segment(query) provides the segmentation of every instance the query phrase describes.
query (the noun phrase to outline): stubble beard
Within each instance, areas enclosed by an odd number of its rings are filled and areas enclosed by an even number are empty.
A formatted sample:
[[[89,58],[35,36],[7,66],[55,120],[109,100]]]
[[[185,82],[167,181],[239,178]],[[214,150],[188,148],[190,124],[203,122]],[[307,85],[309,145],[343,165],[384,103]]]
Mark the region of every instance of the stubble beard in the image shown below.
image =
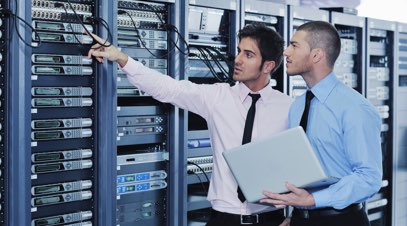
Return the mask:
[[[308,64],[302,64],[300,68],[296,70],[294,69],[290,71],[289,70],[287,67],[286,74],[289,76],[302,75],[307,73],[311,71],[311,66],[306,65]]]

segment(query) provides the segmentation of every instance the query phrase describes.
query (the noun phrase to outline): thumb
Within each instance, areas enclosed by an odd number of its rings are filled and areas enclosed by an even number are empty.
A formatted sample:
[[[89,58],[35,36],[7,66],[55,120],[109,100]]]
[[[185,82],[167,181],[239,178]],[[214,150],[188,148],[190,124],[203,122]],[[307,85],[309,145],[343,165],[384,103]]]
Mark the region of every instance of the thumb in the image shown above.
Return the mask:
[[[288,182],[287,181],[285,185],[287,189],[296,194],[298,194],[303,190],[299,188],[298,188],[294,185]]]
[[[110,55],[109,52],[101,51],[93,51],[91,54],[96,57],[100,57],[108,59]]]
[[[88,33],[88,35],[89,35],[95,39],[98,43],[104,43],[104,45],[110,45],[110,43],[105,40],[101,38],[97,35],[93,33]]]

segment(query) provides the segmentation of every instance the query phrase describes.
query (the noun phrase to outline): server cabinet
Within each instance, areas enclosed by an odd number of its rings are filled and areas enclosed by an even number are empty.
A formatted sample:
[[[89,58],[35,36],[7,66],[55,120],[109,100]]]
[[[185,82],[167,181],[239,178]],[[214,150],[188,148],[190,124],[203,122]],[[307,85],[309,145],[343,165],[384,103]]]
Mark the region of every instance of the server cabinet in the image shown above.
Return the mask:
[[[112,127],[106,123],[105,116],[99,112],[110,112],[101,110],[100,99],[106,104],[111,104],[109,90],[104,89],[100,92],[101,85],[106,85],[104,81],[98,81],[104,75],[96,76],[99,67],[86,56],[93,40],[84,34],[84,30],[97,33],[101,20],[98,9],[104,4],[94,1],[52,1],[34,0],[26,2],[19,1],[9,2],[12,16],[10,30],[7,34],[8,45],[7,64],[9,87],[7,101],[9,108],[7,112],[8,117],[7,136],[8,159],[9,179],[6,184],[10,191],[8,199],[12,204],[6,213],[7,225],[112,225],[105,222],[109,214],[100,217],[99,212],[106,212],[106,208],[98,205],[107,201],[109,192],[108,186],[101,189],[100,183],[109,184],[106,174],[99,178],[100,170],[100,162],[105,162],[109,146],[99,140],[103,137],[107,137],[112,133],[106,132],[102,136],[100,132]],[[106,163],[102,169],[111,170]],[[105,200],[99,202],[101,196]]]
[[[259,0],[245,0],[241,3],[245,5],[242,8],[242,13],[241,20],[243,21],[243,25],[254,23],[262,23],[278,32],[284,39],[287,43],[287,9],[286,5],[271,2],[267,2]],[[287,92],[286,87],[287,79],[283,63],[273,74],[270,82],[273,84],[273,88],[285,93]]]
[[[317,20],[329,22],[329,11],[320,10],[309,8],[290,5],[288,7],[288,40],[290,40],[296,30],[296,28],[305,23],[311,21],[317,21]],[[300,75],[289,75],[288,78],[288,95],[294,98],[301,95],[305,92],[307,87],[305,82]]]
[[[170,186],[175,186],[177,180],[175,174],[169,173],[174,161],[170,161],[170,154],[175,161],[177,140],[176,110],[171,105],[158,102],[138,88],[130,84],[125,74],[117,67],[117,189],[117,208],[116,225],[130,226],[139,223],[146,225],[175,225],[177,221],[170,218],[170,211],[176,212],[177,205],[170,197],[175,197],[175,191],[170,191]],[[117,7],[117,44],[125,53],[148,67],[175,78],[179,76],[175,69],[175,54],[183,44],[179,35],[175,14],[178,9],[174,0],[141,1],[119,0]]]
[[[118,1],[117,20],[117,42],[119,47],[131,57],[143,63],[143,64],[164,74],[169,74],[170,58],[171,53],[175,51],[175,47],[170,45],[174,41],[172,36],[168,35],[172,32],[169,28],[170,20],[172,11],[169,4],[173,5],[176,0],[168,1],[128,1],[123,0]],[[136,97],[149,96],[128,82],[126,75],[118,67],[117,92],[119,97]]]
[[[98,161],[100,148],[98,142],[98,134],[101,130],[99,119],[99,99],[97,71],[97,64],[87,57],[87,52],[94,40],[83,32],[96,32],[103,21],[99,16],[99,1],[55,1],[31,0],[32,26],[37,31],[32,34],[32,54],[30,54],[31,73],[30,104],[31,110],[30,131],[31,145],[31,192],[31,225],[49,225],[75,223],[79,225],[98,225],[98,206],[97,202],[98,190]]]
[[[365,43],[365,18],[349,14],[340,13],[331,11],[330,14],[330,21],[335,27],[337,29],[341,39],[341,52],[335,64],[334,69],[335,74],[341,82],[351,87],[363,95],[364,95],[365,63],[364,65]]]
[[[168,202],[169,198],[167,186],[170,181],[167,162],[168,158],[168,150],[166,145],[168,140],[168,109],[159,105],[141,106],[119,106],[117,115],[118,121],[117,128],[118,132],[117,163],[117,212],[116,225],[134,225],[135,222],[143,222],[144,225],[168,225]]]
[[[407,105],[406,101],[407,97],[407,24],[399,23],[398,22],[397,27],[395,47],[397,54],[395,73],[394,80],[394,90],[395,94],[393,103],[395,104],[394,126],[395,136],[394,142],[395,150],[393,158],[393,196],[392,203],[393,201],[392,210],[392,225],[397,226],[402,226],[407,225],[407,214],[405,210],[407,207],[407,134]]]
[[[5,131],[7,128],[7,102],[6,102],[8,93],[7,76],[7,67],[8,53],[7,49],[8,45],[7,38],[8,30],[8,20],[6,16],[3,12],[7,9],[6,1],[0,1],[0,66],[0,226],[6,226],[6,217],[5,213],[7,208],[6,185],[8,171],[6,171],[7,167],[7,163],[6,160],[8,155],[6,150],[7,144],[7,140],[6,138],[7,134]]]
[[[184,21],[185,33],[187,37],[189,50],[189,57],[184,61],[185,79],[200,84],[210,84],[218,82],[226,82],[232,85],[234,83],[231,78],[234,58],[236,51],[236,36],[239,25],[239,2],[234,0],[229,1],[190,0],[183,6],[185,15]],[[180,178],[180,182],[183,186],[179,194],[182,200],[180,204],[180,211],[182,219],[180,219],[180,225],[205,225],[209,215],[210,203],[206,200],[208,187],[212,169],[212,150],[210,146],[209,134],[206,122],[203,118],[190,112],[183,112],[183,116],[181,124],[183,124],[184,140],[183,161],[181,166],[184,170],[183,174]]]
[[[392,196],[393,146],[393,125],[394,121],[393,90],[393,83],[395,75],[394,64],[394,47],[395,49],[394,41],[396,28],[396,24],[393,22],[367,18],[366,23],[367,30],[366,35],[367,42],[366,55],[366,97],[377,109],[382,119],[382,127],[381,131],[383,164],[383,181],[381,190],[373,197],[366,202],[366,208],[368,212],[368,216],[373,226],[380,225],[391,225]]]

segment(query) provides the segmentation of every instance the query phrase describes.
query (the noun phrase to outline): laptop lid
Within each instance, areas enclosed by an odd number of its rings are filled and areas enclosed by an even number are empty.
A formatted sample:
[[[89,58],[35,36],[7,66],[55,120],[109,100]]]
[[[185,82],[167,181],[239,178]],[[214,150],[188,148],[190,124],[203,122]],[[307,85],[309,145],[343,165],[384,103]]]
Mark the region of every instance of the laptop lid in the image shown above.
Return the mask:
[[[327,186],[338,181],[337,178],[328,177],[324,172],[320,163],[314,152],[302,127],[298,126],[279,133],[258,139],[252,142],[223,152],[223,155],[231,171],[240,187],[248,202],[257,202],[265,196],[261,193],[266,190],[276,193],[289,192],[285,186],[285,182],[289,182],[298,187],[305,188],[314,188]]]

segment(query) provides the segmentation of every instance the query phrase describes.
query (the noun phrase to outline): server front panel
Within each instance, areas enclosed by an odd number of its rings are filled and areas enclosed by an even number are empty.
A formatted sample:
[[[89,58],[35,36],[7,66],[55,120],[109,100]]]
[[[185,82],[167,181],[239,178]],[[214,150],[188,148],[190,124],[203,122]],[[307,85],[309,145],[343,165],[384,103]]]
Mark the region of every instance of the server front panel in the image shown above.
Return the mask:
[[[100,20],[97,16],[98,1],[84,0],[57,1],[39,0],[31,0],[32,25],[35,30],[32,35],[32,45],[31,66],[31,135],[31,213],[31,226],[66,225],[80,225],[85,226],[98,225],[95,197],[97,193],[97,163],[98,149],[96,136],[98,127],[97,99],[97,85],[96,66],[87,56],[87,52],[94,40],[85,32],[96,32]]]
[[[237,26],[238,22],[237,7],[238,1],[220,2],[216,2],[205,0],[199,0],[197,1],[190,1],[186,7],[187,21],[186,25],[188,37],[189,51],[189,55],[185,66],[186,70],[186,74],[185,78],[195,83],[202,84],[211,84],[220,82],[232,85],[235,83],[232,78],[236,43]],[[186,215],[183,219],[184,224],[197,225],[205,225],[208,220],[210,212],[210,204],[207,200],[207,195],[212,169],[212,151],[207,124],[203,118],[196,114],[188,112],[186,133],[185,138],[186,142],[185,147],[185,169],[186,179],[184,180],[186,185],[184,198],[186,203],[185,209]],[[203,158],[209,161],[203,163]]]
[[[173,109],[170,105],[161,103],[155,100],[147,93],[130,83],[125,73],[117,68],[117,170],[117,204],[116,221],[117,225],[128,226],[140,223],[147,225],[169,225],[168,207],[169,203],[168,199],[169,193],[168,185],[171,179],[169,175],[169,154],[171,146],[169,136],[171,124],[170,114]],[[176,34],[177,29],[173,24],[171,18],[175,8],[175,0],[144,1],[120,0],[117,5],[117,45],[124,52],[147,67],[159,71],[165,76],[170,74],[172,65],[170,63],[175,52],[180,44]]]
[[[394,115],[393,96],[394,62],[394,41],[396,28],[395,23],[367,18],[367,34],[366,87],[366,97],[377,109],[382,119],[381,137],[383,162],[383,180],[381,190],[373,197],[366,202],[366,207],[369,219],[374,226],[383,225],[390,225],[391,220],[392,194],[392,172],[393,168],[392,164],[393,154],[393,120]]]

